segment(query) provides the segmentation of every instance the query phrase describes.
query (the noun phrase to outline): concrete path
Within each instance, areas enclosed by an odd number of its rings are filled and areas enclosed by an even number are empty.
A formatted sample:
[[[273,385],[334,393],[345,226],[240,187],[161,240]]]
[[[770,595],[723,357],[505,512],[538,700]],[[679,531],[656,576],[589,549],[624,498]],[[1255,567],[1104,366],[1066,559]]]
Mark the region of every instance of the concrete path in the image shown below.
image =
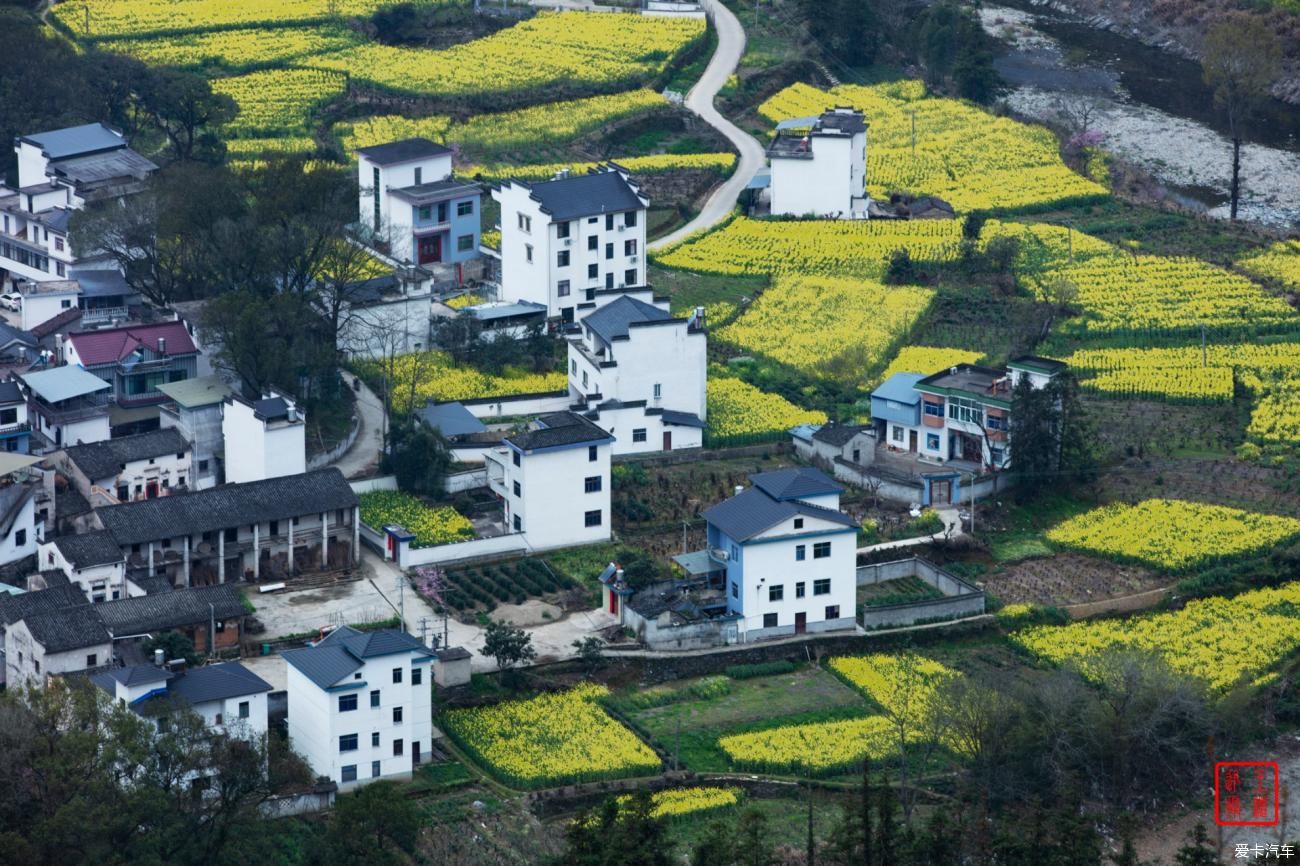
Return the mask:
[[[755,174],[766,162],[764,147],[754,138],[740,129],[720,114],[714,106],[714,99],[738,66],[746,44],[746,36],[740,20],[718,0],[704,0],[703,5],[717,31],[717,48],[699,81],[692,87],[685,100],[686,107],[727,138],[739,152],[739,159],[735,171],[729,179],[712,193],[695,219],[672,233],[648,244],[651,251],[665,248],[696,232],[712,227],[726,218],[734,208],[740,194]]]
[[[382,445],[384,414],[383,405],[378,396],[356,377],[344,373],[343,378],[348,387],[356,387],[356,383],[360,382],[360,388],[356,392],[356,403],[360,426],[357,437],[351,448],[331,465],[337,468],[349,479],[368,476],[377,472]]]
[[[857,553],[861,554],[893,549],[898,549],[929,544],[943,540],[945,535],[941,532],[932,535],[886,542],[861,547],[857,549]],[[954,539],[964,535],[958,510],[954,508],[936,508],[945,527],[951,525],[955,527],[947,538]]]

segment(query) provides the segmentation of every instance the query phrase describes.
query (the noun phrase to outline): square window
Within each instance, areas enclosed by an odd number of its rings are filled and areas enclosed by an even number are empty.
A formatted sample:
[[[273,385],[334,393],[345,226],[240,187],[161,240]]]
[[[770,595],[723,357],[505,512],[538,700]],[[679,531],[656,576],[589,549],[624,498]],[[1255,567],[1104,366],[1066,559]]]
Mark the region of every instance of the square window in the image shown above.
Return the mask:
[[[417,215],[418,220],[427,221],[431,219],[432,215],[432,210],[431,206],[422,206],[418,208]]]
[[[86,667],[92,668],[97,666],[97,654],[88,654],[86,658]]]
[[[797,582],[795,585],[795,598],[804,598],[806,594],[806,586],[805,582]]]
[[[774,613],[769,613],[763,615],[763,628],[774,628],[778,626],[778,614]]]
[[[521,496],[521,484],[517,481],[512,482],[512,487],[514,496],[519,497]]]
[[[598,458],[598,446],[592,445],[588,447],[588,458],[589,462],[595,462]]]
[[[556,224],[556,236],[560,239],[567,239],[570,235],[570,223],[566,221],[567,222],[560,222]]]
[[[242,719],[246,719],[250,717],[250,702],[246,701],[241,701],[238,706],[238,716]]]
[[[769,587],[769,602],[773,602],[782,601],[784,597],[784,589],[783,585],[773,585]]]
[[[357,775],[357,769],[356,765],[346,765],[341,768],[341,774],[340,778],[343,783],[356,781]]]
[[[924,403],[924,414],[931,417],[943,417],[943,403],[927,402]]]
[[[355,751],[358,747],[358,736],[355,734],[341,735],[339,738],[339,751],[344,752]]]
[[[926,444],[927,450],[936,451],[940,450],[940,435],[933,433],[928,433],[926,439]]]
[[[796,545],[795,550],[795,557],[796,561],[804,561],[806,558],[806,545]]]
[[[559,297],[566,297],[570,295],[570,280],[562,280],[557,282],[557,293]]]
[[[637,251],[637,241],[634,239],[624,241],[624,255],[629,256],[636,255]]]
[[[392,669],[392,682],[395,684],[401,684],[403,681],[403,668],[397,667]]]
[[[531,218],[520,211],[517,215],[518,223],[518,227],[525,232],[531,232]]]
[[[825,608],[825,620],[832,620],[840,618],[840,609],[838,605],[830,605]]]
[[[394,707],[392,711],[392,716],[393,724],[401,724],[403,721],[403,707]]]
[[[404,741],[401,739],[395,739],[393,742],[393,756],[400,756],[404,754]]]
[[[474,214],[474,204],[473,200],[459,201],[456,206],[456,210],[457,216],[468,216]]]
[[[201,473],[207,473],[209,465],[209,460],[203,459],[198,461],[198,471]]]
[[[904,432],[903,428],[894,425],[891,429],[891,440],[898,442],[902,442],[904,438]]]
[[[815,544],[814,543],[813,552],[814,559],[827,558],[831,556],[831,542],[820,542]]]
[[[584,478],[584,492],[588,493],[595,492],[600,492],[602,488],[602,478],[599,476],[593,476]]]
[[[587,250],[594,251],[598,249],[598,238],[595,234],[588,237]]]
[[[587,224],[593,224],[597,223],[597,217],[593,216],[588,218],[587,222],[589,223]]]
[[[357,694],[348,694],[338,696],[338,708],[339,712],[344,712],[355,711],[358,705]]]
[[[412,685],[422,685],[422,668],[418,667],[413,667],[412,672],[411,681]]]
[[[632,434],[632,440],[634,443],[639,442],[647,442],[647,428],[634,428]]]
[[[638,274],[637,269],[633,268],[625,271],[624,276],[624,284],[630,286],[635,285],[638,281]]]
[[[372,778],[378,778],[381,774],[381,761],[376,760],[371,762],[371,774]]]
[[[562,250],[557,253],[557,267],[567,267],[570,263],[570,252],[567,250]]]
[[[587,275],[588,279],[598,279],[599,275],[598,265],[594,264],[589,264],[587,270]]]
[[[624,213],[624,225],[627,227],[633,227],[637,225],[638,217],[636,210]]]
[[[798,518],[794,518],[794,529],[802,529],[804,526],[804,518],[800,517]]]
[[[372,747],[380,747],[380,736],[379,732],[373,732],[371,736],[371,743]]]
[[[602,510],[593,510],[585,512],[584,517],[584,523],[585,527],[596,527],[602,525]]]
[[[0,410],[0,426],[9,426],[17,423],[17,408],[7,408]]]
[[[376,708],[380,706],[380,690],[372,690],[370,693],[370,705],[372,708]]]
[[[829,594],[831,590],[831,580],[828,578],[824,578],[815,580],[813,589],[815,597],[816,596]]]
[[[461,235],[457,237],[457,250],[460,252],[466,252],[474,250],[474,237],[471,233],[470,235]]]
[[[20,529],[15,532],[14,541],[16,546],[21,547],[25,545],[27,540],[27,533],[26,529]]]

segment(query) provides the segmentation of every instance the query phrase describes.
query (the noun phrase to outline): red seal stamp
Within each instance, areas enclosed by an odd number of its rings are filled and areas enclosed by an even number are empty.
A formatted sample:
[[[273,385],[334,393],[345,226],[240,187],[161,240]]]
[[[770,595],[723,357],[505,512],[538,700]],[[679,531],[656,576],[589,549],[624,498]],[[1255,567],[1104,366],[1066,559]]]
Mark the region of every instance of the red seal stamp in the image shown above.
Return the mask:
[[[1214,765],[1215,823],[1221,826],[1273,826],[1279,823],[1279,799],[1280,783],[1277,762],[1218,762]]]

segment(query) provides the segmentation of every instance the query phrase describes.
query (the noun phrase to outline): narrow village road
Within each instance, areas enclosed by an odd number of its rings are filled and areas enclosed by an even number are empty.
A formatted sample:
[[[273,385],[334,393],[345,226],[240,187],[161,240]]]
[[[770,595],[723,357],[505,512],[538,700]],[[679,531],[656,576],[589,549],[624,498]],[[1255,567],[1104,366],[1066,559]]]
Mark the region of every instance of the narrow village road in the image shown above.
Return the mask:
[[[696,232],[713,226],[727,217],[734,207],[740,194],[765,162],[765,149],[757,140],[734,125],[714,107],[714,99],[738,66],[746,44],[746,34],[738,18],[718,0],[703,0],[703,5],[714,25],[717,33],[717,48],[700,79],[687,95],[685,102],[687,108],[731,141],[740,154],[735,173],[710,195],[700,213],[686,225],[648,245],[651,251],[663,249]]]
[[[360,425],[357,437],[351,448],[331,464],[342,472],[345,478],[351,479],[368,476],[377,469],[382,445],[384,409],[379,397],[362,382],[349,374],[343,378],[349,387],[356,387],[354,379],[361,384],[356,393],[356,402]]]

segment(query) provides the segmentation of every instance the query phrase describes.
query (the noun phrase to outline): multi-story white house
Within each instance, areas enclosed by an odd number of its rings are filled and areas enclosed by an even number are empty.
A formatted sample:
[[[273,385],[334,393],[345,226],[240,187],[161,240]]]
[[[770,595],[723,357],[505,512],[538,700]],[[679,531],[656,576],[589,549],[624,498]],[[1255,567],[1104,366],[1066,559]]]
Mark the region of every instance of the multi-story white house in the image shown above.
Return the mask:
[[[505,438],[501,447],[484,451],[489,487],[502,501],[507,530],[523,534],[526,542],[532,549],[545,549],[605,541],[610,538],[610,460],[614,438],[594,423],[573,412],[561,412],[539,417],[533,430]]]
[[[587,175],[570,176],[566,171],[545,182],[507,181],[493,188],[492,195],[501,205],[501,300],[530,302],[547,306],[547,317],[574,322],[579,304],[593,300],[596,290],[643,286],[646,281],[645,245],[648,198],[642,195],[625,170],[611,164],[591,169]]]
[[[183,709],[196,713],[212,733],[256,741],[264,740],[268,730],[267,696],[272,686],[236,661],[188,669],[170,670],[150,664],[139,664],[110,670],[91,676],[91,680],[114,700],[145,717],[164,718],[168,712]]]
[[[112,390],[112,384],[80,367],[67,365],[17,374],[16,379],[25,396],[34,434],[33,451],[41,454],[66,445],[103,441],[110,438],[110,401],[106,395]]]
[[[856,521],[839,510],[839,495],[844,489],[818,469],[792,468],[751,475],[753,486],[704,511],[710,558],[725,565],[725,588],[728,613],[740,616],[745,641],[793,634],[854,628],[856,620]]]
[[[306,473],[305,418],[292,399],[272,390],[257,401],[249,402],[232,394],[224,399],[222,425],[225,453],[229,455],[225,461],[225,481],[240,483]]]
[[[15,292],[23,279],[38,282],[69,279],[75,266],[93,264],[96,251],[75,249],[68,232],[71,213],[94,201],[120,199],[141,189],[144,181],[158,167],[128,147],[124,135],[100,122],[17,137],[14,147],[18,163],[16,187],[0,186],[0,286]]]
[[[178,430],[160,429],[150,432],[68,447],[50,456],[49,460],[94,506],[115,504],[170,495],[175,492],[187,492],[192,474],[192,453],[190,445]]]
[[[767,150],[771,173],[771,215],[777,215],[843,218],[866,218],[868,202],[865,191],[867,129],[862,113],[853,109],[837,107],[823,112],[820,116],[783,121],[778,127],[778,133]]]
[[[38,566],[42,572],[59,571],[93,603],[145,595],[145,589],[125,579],[125,556],[109,532],[103,530],[62,535],[41,544],[38,554]]]
[[[310,648],[286,651],[289,741],[319,776],[327,777],[346,789],[377,779],[409,778],[414,768],[431,758],[432,728],[432,675],[430,664],[435,654],[406,632],[391,630],[363,633],[343,625]]]
[[[581,317],[579,334],[569,338],[569,390],[575,404],[583,404],[587,416],[614,437],[613,454],[620,454],[702,447],[706,412],[707,340],[702,310],[698,309],[688,318],[674,317],[668,310],[668,300],[652,299],[648,289],[612,296],[606,289],[597,294],[597,309]]]
[[[357,150],[361,223],[388,254],[401,263],[420,266],[459,265],[478,257],[481,224],[480,203],[482,189],[475,182],[456,180],[452,174],[452,150],[423,138],[413,138],[364,148]]]

